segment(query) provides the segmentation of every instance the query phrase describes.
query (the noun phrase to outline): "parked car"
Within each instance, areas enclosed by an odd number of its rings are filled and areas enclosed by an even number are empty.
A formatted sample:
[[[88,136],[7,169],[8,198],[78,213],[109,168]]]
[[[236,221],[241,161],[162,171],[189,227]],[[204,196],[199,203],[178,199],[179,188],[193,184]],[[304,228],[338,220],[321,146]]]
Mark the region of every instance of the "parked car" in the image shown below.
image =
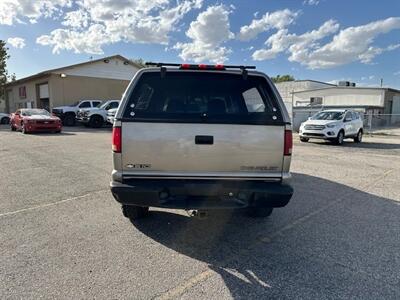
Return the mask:
[[[107,115],[107,123],[108,123],[112,125],[113,125],[116,112],[117,112],[117,108],[112,109],[108,110]]]
[[[107,122],[107,114],[110,109],[115,109],[119,106],[120,100],[109,100],[95,108],[90,108],[80,109],[77,113],[76,120],[81,123],[88,126],[96,128],[100,127]]]
[[[9,114],[4,113],[0,113],[0,124],[9,124],[10,118]]]
[[[363,131],[363,121],[358,113],[352,110],[323,110],[311,117],[305,122],[301,124],[299,132],[301,142],[308,142],[310,138],[317,139],[322,139],[331,141],[339,145],[343,144],[345,138],[352,138],[354,142],[359,143],[362,141]]]
[[[59,117],[62,121],[65,126],[74,126],[75,124],[76,115],[79,109],[88,108],[92,108],[96,107],[102,103],[102,101],[100,100],[82,100],[74,103],[70,105],[64,106],[55,107],[52,109],[52,113]]]
[[[59,133],[62,131],[62,124],[61,119],[56,116],[51,115],[49,112],[43,109],[20,109],[11,115],[10,126],[11,130],[14,131],[19,130],[25,134],[28,133],[48,131]]]
[[[193,65],[167,65],[159,63],[158,67],[140,69],[130,83],[120,105],[115,118],[112,135],[113,165],[112,180],[110,186],[114,198],[121,203],[124,216],[134,220],[146,215],[150,207],[159,207],[192,210],[202,215],[213,209],[246,209],[252,216],[263,217],[270,216],[274,207],[286,206],[293,195],[293,189],[287,181],[290,177],[289,171],[292,149],[292,132],[289,115],[272,81],[263,73],[249,70],[248,67]]]

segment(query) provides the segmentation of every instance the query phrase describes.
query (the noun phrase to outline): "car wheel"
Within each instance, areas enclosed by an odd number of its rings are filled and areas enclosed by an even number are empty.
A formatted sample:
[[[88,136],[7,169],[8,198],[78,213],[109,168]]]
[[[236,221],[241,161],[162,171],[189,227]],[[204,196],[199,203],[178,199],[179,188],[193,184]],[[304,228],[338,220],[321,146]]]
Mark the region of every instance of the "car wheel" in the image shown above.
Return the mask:
[[[247,209],[247,213],[250,217],[259,218],[263,218],[267,217],[271,215],[273,211],[273,208],[271,207],[250,207]]]
[[[12,124],[11,122],[10,125],[10,130],[12,131],[16,131],[16,129]]]
[[[122,205],[122,212],[124,216],[132,221],[142,218],[147,216],[149,212],[149,207],[143,207],[131,205]]]
[[[356,137],[354,138],[354,142],[359,143],[363,142],[362,141],[363,134],[362,130],[359,130]]]
[[[342,145],[344,141],[344,132],[342,130],[338,133],[337,137],[334,142],[336,143],[334,144],[341,145]]]
[[[100,128],[103,124],[103,118],[101,116],[95,115],[90,118],[90,127],[96,128]]]
[[[4,117],[2,118],[0,123],[3,124],[7,124],[11,121],[10,120],[8,117]]]
[[[63,121],[63,125],[68,126],[75,126],[75,115],[74,115],[70,113],[71,114],[67,114],[64,118]]]
[[[300,141],[303,142],[308,142],[309,140],[309,138],[300,137]]]

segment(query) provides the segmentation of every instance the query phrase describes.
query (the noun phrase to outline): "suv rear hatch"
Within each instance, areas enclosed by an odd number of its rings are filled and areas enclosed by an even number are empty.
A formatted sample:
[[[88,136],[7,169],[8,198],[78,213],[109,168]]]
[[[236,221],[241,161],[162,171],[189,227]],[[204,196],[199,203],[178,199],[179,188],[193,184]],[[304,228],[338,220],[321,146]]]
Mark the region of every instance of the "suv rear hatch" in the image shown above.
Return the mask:
[[[165,178],[244,179],[280,179],[282,174],[285,128],[282,109],[276,96],[265,76],[260,73],[250,73],[244,77],[241,72],[223,71],[203,71],[169,69],[164,73],[158,69],[142,69],[131,83],[124,100],[118,118],[121,122],[122,146],[121,157],[123,178],[130,178]]]

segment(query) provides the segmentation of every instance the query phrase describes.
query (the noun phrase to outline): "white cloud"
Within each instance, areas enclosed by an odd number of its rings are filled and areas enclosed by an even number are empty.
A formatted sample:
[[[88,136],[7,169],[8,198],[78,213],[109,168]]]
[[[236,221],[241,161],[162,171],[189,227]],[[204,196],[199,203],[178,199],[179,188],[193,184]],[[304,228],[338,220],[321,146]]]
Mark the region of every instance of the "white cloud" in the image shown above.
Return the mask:
[[[398,71],[393,73],[393,75],[398,76],[400,76],[400,70]]]
[[[89,19],[90,21],[89,15],[86,11],[82,10],[79,10],[75,11],[67,12],[64,17],[64,22],[63,20],[62,25],[77,28],[86,28],[89,24]]]
[[[65,7],[70,7],[72,4],[72,0],[0,0],[0,24],[7,25],[11,25],[15,23],[23,23],[27,19],[32,23],[36,23],[39,18],[44,17],[46,18],[51,17],[61,12],[61,9]]]
[[[258,60],[262,60],[274,58],[277,54],[285,51],[290,52],[289,61],[296,62],[306,66],[311,69],[317,69],[334,67],[358,61],[364,63],[371,64],[376,56],[386,51],[392,51],[400,47],[400,45],[391,45],[385,48],[380,48],[373,45],[374,39],[379,35],[384,34],[396,29],[400,29],[400,17],[381,20],[356,27],[350,27],[343,29],[333,37],[331,41],[321,46],[318,41],[336,32],[340,25],[331,20],[324,23],[319,29],[299,35],[289,33],[287,29],[282,29],[268,38],[266,42],[268,48],[256,50],[253,54],[253,59]]]
[[[12,37],[14,38],[9,38],[7,39],[7,43],[11,45],[12,47],[21,49],[25,47],[25,40],[23,38],[17,37]]]
[[[105,32],[105,26],[98,24],[94,24],[96,25],[91,25],[88,29],[82,32],[75,31],[71,31],[66,29],[57,29],[52,31],[50,35],[46,35],[40,36],[37,40],[37,44],[52,46],[53,48],[53,53],[60,53],[61,50],[70,50],[76,53],[103,54],[103,50],[101,48],[102,45],[110,42],[109,38]]]
[[[119,1],[105,0],[82,0],[76,3],[79,5],[77,10],[66,13],[62,24],[67,27],[54,30],[48,34],[40,36],[37,40],[38,44],[53,46],[53,53],[58,53],[62,50],[71,50],[77,53],[85,52],[95,54],[103,54],[102,46],[122,41],[126,42],[168,44],[169,40],[169,34],[176,29],[178,23],[190,10],[201,8],[203,0],[185,0],[177,2],[170,0],[156,0],[152,1],[144,0],[123,0]]]
[[[299,12],[295,12],[288,9],[284,9],[270,13],[268,12],[259,19],[256,19],[251,22],[250,25],[247,25],[240,28],[240,32],[238,35],[238,39],[244,41],[248,41],[253,39],[257,37],[261,33],[267,31],[271,29],[277,29],[279,30],[285,28],[289,25],[292,24],[299,14]]]
[[[210,61],[216,63],[222,63],[227,60],[227,56],[231,53],[231,49],[221,46],[225,42],[234,38],[234,34],[230,30],[229,16],[230,12],[225,6],[221,5],[207,7],[206,11],[200,13],[195,21],[192,21],[186,34],[193,41],[189,43],[177,43],[173,48],[181,51],[179,55],[183,60],[188,61],[201,62]]]
[[[287,50],[292,54],[289,58],[290,61],[297,61],[302,60],[304,56],[306,56],[310,48],[318,47],[318,41],[335,32],[339,29],[339,24],[333,20],[328,20],[317,29],[310,31],[300,35],[290,34],[287,29],[282,29],[269,37],[265,43],[270,48],[257,50],[253,54],[253,60],[263,60],[275,58],[277,54],[278,54]]]
[[[321,2],[318,0],[304,0],[303,3],[303,5],[308,5],[315,6],[319,4]]]

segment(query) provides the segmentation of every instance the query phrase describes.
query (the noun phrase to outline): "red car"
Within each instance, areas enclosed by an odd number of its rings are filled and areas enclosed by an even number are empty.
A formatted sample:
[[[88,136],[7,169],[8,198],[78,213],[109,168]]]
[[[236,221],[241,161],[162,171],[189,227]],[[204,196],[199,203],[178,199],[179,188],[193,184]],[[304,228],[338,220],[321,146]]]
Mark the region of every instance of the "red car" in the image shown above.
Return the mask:
[[[60,133],[62,129],[62,124],[60,118],[52,115],[47,111],[43,109],[20,109],[11,115],[10,123],[10,127],[12,131],[20,130],[25,134],[27,133],[48,131]]]

